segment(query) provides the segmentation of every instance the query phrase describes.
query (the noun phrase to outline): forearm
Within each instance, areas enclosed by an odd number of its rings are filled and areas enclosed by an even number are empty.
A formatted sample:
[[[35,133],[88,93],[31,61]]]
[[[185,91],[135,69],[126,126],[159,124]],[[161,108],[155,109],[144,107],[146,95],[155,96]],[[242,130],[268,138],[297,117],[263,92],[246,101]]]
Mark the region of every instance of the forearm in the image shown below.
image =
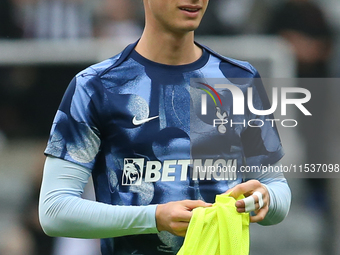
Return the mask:
[[[261,175],[259,180],[267,189],[269,193],[270,199],[269,209],[267,214],[264,220],[258,223],[264,225],[272,225],[277,224],[284,220],[288,213],[290,208],[291,200],[291,192],[287,182],[282,173],[269,173]],[[272,166],[282,164],[278,162]]]
[[[272,225],[277,224],[284,220],[288,213],[290,208],[291,200],[291,192],[289,187],[286,181],[277,179],[266,184],[265,185],[268,190],[270,197],[270,203],[268,212],[264,220],[258,223],[264,225]]]
[[[53,236],[60,236],[82,238],[104,238],[129,235],[153,233],[157,233],[155,215],[156,205],[144,206],[114,206],[80,198],[90,174],[90,170],[86,168],[70,162],[56,158],[48,157],[45,164],[44,173],[39,204],[39,216],[42,227],[47,234]]]

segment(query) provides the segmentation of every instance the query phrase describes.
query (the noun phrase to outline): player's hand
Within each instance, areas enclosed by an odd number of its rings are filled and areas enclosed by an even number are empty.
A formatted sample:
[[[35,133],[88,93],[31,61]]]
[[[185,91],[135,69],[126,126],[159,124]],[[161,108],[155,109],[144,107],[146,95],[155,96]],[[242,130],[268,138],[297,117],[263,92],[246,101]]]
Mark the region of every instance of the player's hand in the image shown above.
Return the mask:
[[[167,231],[175,235],[184,237],[186,233],[188,226],[190,220],[192,216],[192,210],[198,207],[208,207],[212,205],[200,200],[183,200],[181,201],[171,202],[164,204],[158,204],[156,211],[156,222],[158,231]]]
[[[226,193],[232,192],[231,193],[230,195],[236,199],[242,194],[246,197],[253,196],[255,202],[255,210],[254,210],[256,215],[250,217],[250,222],[258,222],[264,220],[265,217],[268,212],[270,202],[270,198],[269,193],[266,187],[256,180],[251,180],[244,183],[242,183],[227,191]],[[237,211],[241,213],[246,211],[245,205],[245,201],[243,200],[240,200],[236,201],[235,206],[237,207]],[[254,192],[259,192],[262,194],[263,204],[262,208],[259,209],[260,205],[258,196],[254,195]]]

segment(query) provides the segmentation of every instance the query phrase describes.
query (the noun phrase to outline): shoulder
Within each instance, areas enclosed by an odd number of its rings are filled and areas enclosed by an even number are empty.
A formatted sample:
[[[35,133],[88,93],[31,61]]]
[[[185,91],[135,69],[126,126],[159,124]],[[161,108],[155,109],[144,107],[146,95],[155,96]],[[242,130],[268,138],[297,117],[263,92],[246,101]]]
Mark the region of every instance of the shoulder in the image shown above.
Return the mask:
[[[123,51],[116,55],[108,59],[93,65],[87,68],[76,75],[77,79],[81,77],[84,78],[91,79],[91,77],[98,77],[100,78],[109,72],[117,68],[123,63],[127,60],[128,57],[136,45],[138,43],[136,42],[127,46]]]
[[[235,59],[224,56],[220,54],[208,47],[204,45],[197,43],[198,45],[208,51],[209,53],[220,61],[220,68],[225,70],[224,71],[232,70],[235,75],[240,75],[244,76],[244,75],[248,76],[248,75],[252,76],[256,76],[259,74],[258,73],[257,69],[248,62]]]
[[[90,79],[93,77],[100,77],[110,69],[111,69],[116,65],[114,64],[118,61],[121,54],[121,53],[113,57],[100,62],[92,65],[78,73],[76,76],[77,80],[83,78]]]

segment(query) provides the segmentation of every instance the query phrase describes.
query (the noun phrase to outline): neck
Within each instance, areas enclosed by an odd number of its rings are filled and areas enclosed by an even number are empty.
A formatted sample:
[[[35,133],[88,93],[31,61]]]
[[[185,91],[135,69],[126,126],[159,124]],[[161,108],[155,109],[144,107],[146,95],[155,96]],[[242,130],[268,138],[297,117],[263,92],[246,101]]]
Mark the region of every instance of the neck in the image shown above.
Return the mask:
[[[135,49],[139,54],[152,61],[163,64],[172,65],[180,65],[189,64],[199,59],[202,54],[202,50],[198,46],[194,44],[194,35],[193,31],[191,32],[181,34],[167,33],[163,33],[152,31],[146,28],[143,33],[142,36]]]

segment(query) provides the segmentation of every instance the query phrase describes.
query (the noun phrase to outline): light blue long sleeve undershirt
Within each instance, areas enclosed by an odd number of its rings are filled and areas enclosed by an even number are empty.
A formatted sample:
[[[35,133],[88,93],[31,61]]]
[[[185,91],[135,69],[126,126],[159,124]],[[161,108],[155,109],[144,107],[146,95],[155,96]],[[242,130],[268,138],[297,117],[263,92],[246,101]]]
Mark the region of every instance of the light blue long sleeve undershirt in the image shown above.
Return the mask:
[[[57,236],[81,238],[104,238],[131,235],[153,233],[158,233],[155,218],[156,205],[142,206],[116,206],[83,199],[81,196],[91,174],[91,170],[74,163],[64,160],[52,157],[47,157],[45,164],[39,204],[39,216],[40,222],[45,233],[51,236]]]
[[[157,205],[139,206],[116,206],[88,200],[80,198],[91,174],[91,170],[87,168],[68,161],[48,156],[45,163],[42,185],[40,194],[39,209],[39,216],[40,222],[45,233],[51,236],[58,236],[80,238],[105,238],[141,234],[158,233],[155,216],[156,209]],[[264,179],[260,181],[267,186],[270,196],[270,204],[269,211],[266,217],[260,224],[265,225],[277,224],[283,220],[289,211],[291,195],[290,190],[285,180],[275,179]]]
[[[283,174],[279,172],[275,173],[271,172],[269,172],[260,175],[258,179],[267,189],[269,193],[270,201],[268,213],[263,221],[258,222],[258,224],[265,226],[277,224],[284,220],[288,213],[290,208],[291,202],[291,191],[285,178]],[[280,161],[272,165],[272,167],[280,167],[281,163]]]

